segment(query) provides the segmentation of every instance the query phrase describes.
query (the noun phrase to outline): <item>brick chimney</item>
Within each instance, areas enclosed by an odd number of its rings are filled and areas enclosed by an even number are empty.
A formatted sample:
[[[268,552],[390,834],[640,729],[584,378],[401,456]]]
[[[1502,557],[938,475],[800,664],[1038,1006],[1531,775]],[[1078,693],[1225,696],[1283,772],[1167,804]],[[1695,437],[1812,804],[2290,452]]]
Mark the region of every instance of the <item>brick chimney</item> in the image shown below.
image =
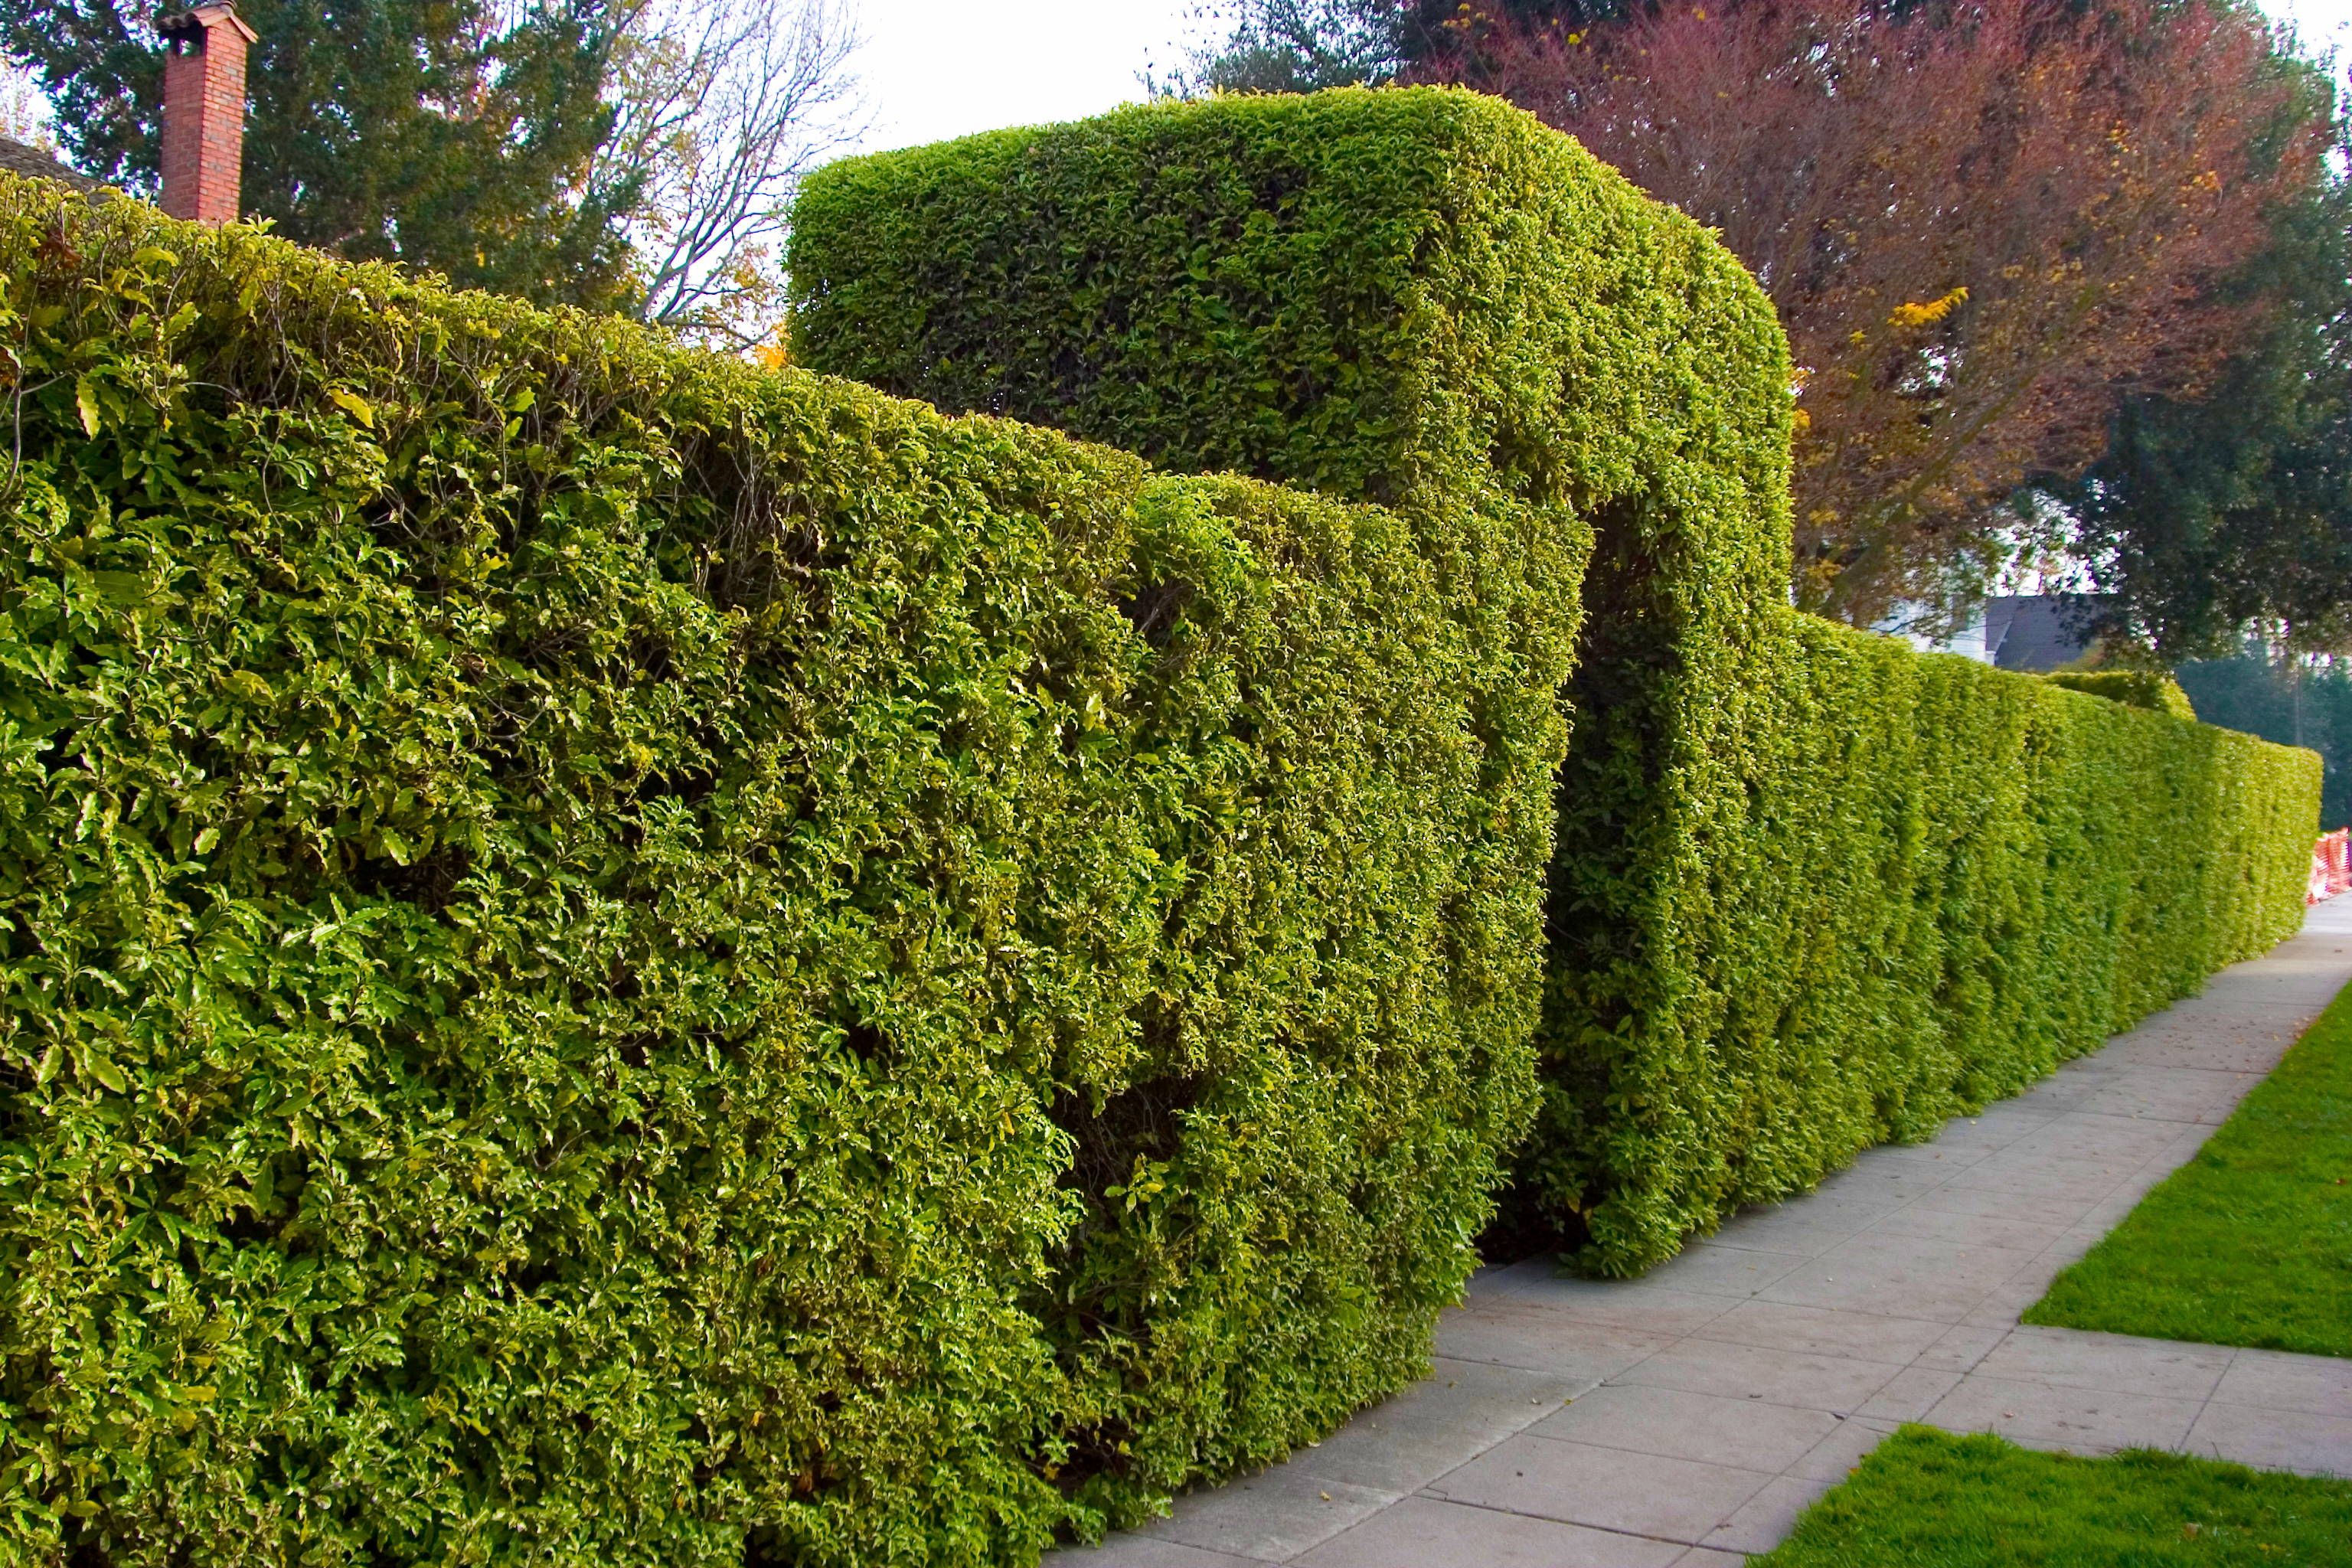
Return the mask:
[[[257,37],[227,3],[205,4],[158,25],[166,47],[161,205],[167,216],[216,225],[239,216],[247,48]]]

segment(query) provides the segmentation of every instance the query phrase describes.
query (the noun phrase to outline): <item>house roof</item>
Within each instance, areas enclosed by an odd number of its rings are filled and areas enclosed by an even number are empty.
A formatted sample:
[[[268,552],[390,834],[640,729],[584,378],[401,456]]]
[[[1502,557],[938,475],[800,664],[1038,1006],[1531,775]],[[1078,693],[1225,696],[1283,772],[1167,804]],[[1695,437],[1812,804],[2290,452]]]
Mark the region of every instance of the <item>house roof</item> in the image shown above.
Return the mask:
[[[75,172],[49,154],[31,146],[0,136],[0,170],[11,174],[53,179],[86,194],[102,189],[102,183]]]
[[[1987,658],[2001,668],[2042,673],[2074,663],[2088,651],[2088,644],[2075,628],[2076,618],[2094,606],[2094,601],[2076,594],[2037,595],[1996,595],[1986,600],[1984,629]]]

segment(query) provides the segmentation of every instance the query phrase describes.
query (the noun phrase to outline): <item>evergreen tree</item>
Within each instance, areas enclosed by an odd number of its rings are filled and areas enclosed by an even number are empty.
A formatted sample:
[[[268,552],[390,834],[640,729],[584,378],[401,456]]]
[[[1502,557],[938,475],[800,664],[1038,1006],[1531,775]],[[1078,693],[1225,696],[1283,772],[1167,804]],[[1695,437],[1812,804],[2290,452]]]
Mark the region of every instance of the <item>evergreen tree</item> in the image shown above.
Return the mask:
[[[1175,85],[1181,91],[1307,92],[1338,86],[1377,85],[1411,77],[1418,68],[1453,54],[1455,37],[1473,12],[1456,0],[1227,0],[1202,7],[1202,15],[1227,29],[1215,43],[1195,53],[1190,69]],[[1580,25],[1596,16],[1619,14],[1619,0],[1481,0],[1474,14],[1480,18],[1534,24]]]
[[[1189,66],[1171,86],[1187,95],[1208,91],[1306,93],[1337,86],[1379,85],[1393,79],[1403,64],[1404,13],[1393,0],[1241,0],[1205,7],[1202,15],[1230,28],[1218,41],[1194,51]]]
[[[2274,300],[2277,308],[2207,395],[2195,400],[2142,396],[2126,400],[2114,422],[2105,455],[2077,483],[2042,483],[2073,518],[2072,549],[2089,563],[2105,603],[2095,630],[2165,663],[2231,652],[2252,626],[2296,651],[2352,649],[2352,190],[2339,173],[2274,214],[2268,247],[2236,287]],[[2331,90],[2314,72],[2314,92]]]
[[[237,0],[240,14],[259,36],[247,61],[248,108],[241,211],[274,221],[280,234],[354,259],[395,259],[448,274],[454,281],[551,301],[608,307],[625,300],[631,282],[620,226],[637,196],[634,188],[587,184],[592,160],[614,123],[604,89],[613,42],[625,16],[618,0]],[[81,171],[142,193],[154,189],[160,166],[163,53],[154,26],[186,0],[0,0],[0,49],[37,73],[53,104],[62,152]]]

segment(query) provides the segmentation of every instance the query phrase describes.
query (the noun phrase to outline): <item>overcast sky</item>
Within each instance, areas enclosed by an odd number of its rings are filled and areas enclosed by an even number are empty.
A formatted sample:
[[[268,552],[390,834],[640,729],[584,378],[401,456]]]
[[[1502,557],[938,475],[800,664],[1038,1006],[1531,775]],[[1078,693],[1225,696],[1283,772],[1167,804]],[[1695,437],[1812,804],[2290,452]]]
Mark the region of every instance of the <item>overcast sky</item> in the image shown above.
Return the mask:
[[[985,130],[1084,118],[1143,96],[1137,74],[1151,62],[1166,67],[1196,27],[1192,18],[1200,0],[1025,0],[1018,5],[973,0],[856,0],[866,43],[856,62],[876,119],[862,145],[866,151],[919,144]]]
[[[2348,52],[2345,46],[2352,41],[2347,28],[2352,28],[2352,0],[2268,0],[2263,8],[2272,16],[2294,21],[2307,47],[2333,47],[2340,58]]]
[[[1017,5],[974,0],[858,0],[867,43],[857,62],[874,117],[865,151],[919,144],[990,129],[1082,118],[1141,97],[1137,74],[1150,62],[1165,68],[1186,39],[1201,36],[1200,0],[1026,0]],[[2351,54],[2352,0],[2271,0],[2266,9],[2294,18],[2307,44]]]

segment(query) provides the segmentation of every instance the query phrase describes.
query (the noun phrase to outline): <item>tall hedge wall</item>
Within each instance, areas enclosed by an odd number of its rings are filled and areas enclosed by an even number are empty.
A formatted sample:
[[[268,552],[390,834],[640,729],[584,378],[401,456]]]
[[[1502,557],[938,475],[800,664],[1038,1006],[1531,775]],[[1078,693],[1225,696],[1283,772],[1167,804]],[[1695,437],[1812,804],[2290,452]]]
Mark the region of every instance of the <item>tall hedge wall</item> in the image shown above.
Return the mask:
[[[2008,1091],[2294,927],[2313,816],[2315,760],[1841,630],[1787,609],[1790,364],[1768,302],[1719,245],[1524,114],[1462,91],[1418,89],[1162,105],[835,164],[812,180],[794,214],[795,349],[809,363],[953,407],[997,410],[1134,447],[1176,468],[1229,468],[1406,508],[1503,491],[1595,528],[1549,899],[1540,1122],[1517,1163],[1519,1218],[1609,1273],[1646,1268],[1741,1204],[1803,1187],[1874,1141],[1922,1135],[1950,1112]]]
[[[337,265],[248,230],[209,231],[0,179],[8,407],[0,622],[0,1559],[51,1563],[992,1563],[1030,1560],[1054,1532],[1134,1521],[1187,1479],[1266,1459],[1417,1373],[1532,1104],[1542,881],[1586,534],[1493,496],[1384,511],[1218,478],[1177,478],[1050,433],[673,350],[646,332]]]
[[[1597,921],[1554,947],[1543,1031],[1544,1109],[1517,1169],[1522,1224],[1578,1243],[1590,1268],[1638,1272],[1742,1205],[1800,1191],[1874,1142],[1932,1138],[1948,1118],[2018,1090],[2298,927],[2320,780],[2315,755],[1844,628],[1778,605],[1755,611],[1764,631],[1706,698],[1715,749],[1672,770],[1645,815],[1674,849],[1657,856],[1647,909],[1620,892],[1623,948],[1607,953],[1608,925]],[[1556,887],[1597,884],[1603,809],[1569,800]]]

